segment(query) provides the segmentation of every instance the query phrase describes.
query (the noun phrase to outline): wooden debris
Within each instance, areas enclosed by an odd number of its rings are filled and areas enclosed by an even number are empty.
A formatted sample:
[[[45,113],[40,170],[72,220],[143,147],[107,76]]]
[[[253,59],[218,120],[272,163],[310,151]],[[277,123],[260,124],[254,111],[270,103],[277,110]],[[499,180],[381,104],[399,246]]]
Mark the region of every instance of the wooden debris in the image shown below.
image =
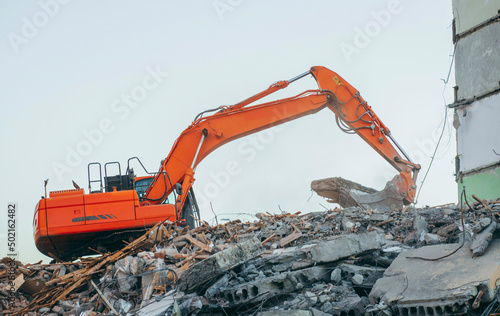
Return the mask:
[[[130,313],[119,308],[129,308],[131,303],[135,311],[154,301],[158,297],[173,290],[189,274],[189,284],[184,286],[192,290],[197,288],[204,289],[205,283],[224,274],[230,274],[231,282],[243,279],[237,274],[253,265],[246,264],[246,260],[261,260],[259,266],[269,258],[275,258],[280,250],[289,262],[273,263],[271,275],[278,277],[286,271],[298,271],[303,267],[315,265],[308,257],[286,256],[287,249],[275,249],[311,244],[336,239],[339,235],[368,233],[375,230],[387,239],[403,242],[412,247],[420,247],[429,241],[422,234],[442,236],[438,243],[458,243],[461,232],[460,211],[456,205],[444,205],[436,208],[408,209],[404,212],[382,212],[357,208],[327,210],[303,214],[299,212],[278,214],[264,213],[255,214],[258,221],[246,224],[238,220],[214,226],[202,221],[200,226],[193,229],[177,227],[167,223],[159,223],[135,240],[126,244],[117,252],[101,254],[97,257],[83,258],[75,262],[63,262],[56,259],[56,264],[27,264],[17,263],[17,274],[19,286],[16,286],[16,303],[20,308],[12,311],[6,310],[7,303],[0,294],[0,314],[11,315],[36,315],[42,307],[53,308],[59,311],[75,313],[84,306],[86,315],[101,315],[106,312],[120,315]],[[500,209],[500,201],[484,201],[477,199],[477,203],[471,204],[473,212],[464,212],[467,227],[475,227],[487,218],[493,222],[492,213],[496,215]],[[371,260],[387,267],[393,258],[388,258],[381,254],[378,258],[366,259],[371,253],[344,259],[345,263],[357,264]],[[486,249],[488,238],[493,238],[493,231],[490,227],[475,231],[477,248]],[[259,250],[250,256],[240,256],[238,248],[251,239]],[[129,292],[120,292],[116,274],[119,265],[121,277],[125,277],[132,288]],[[0,283],[5,283],[9,275],[0,264]],[[416,222],[425,224],[426,228],[418,237],[416,233]],[[217,257],[219,268],[212,271],[207,268]],[[251,278],[264,277],[260,271],[254,271]],[[223,254],[234,253],[226,258]],[[329,293],[322,300],[329,299]],[[240,263],[241,268],[233,268]]]
[[[280,246],[283,247],[287,245],[293,241],[301,237],[302,237],[302,233],[294,224],[290,225],[294,228],[294,232],[292,233],[286,237],[282,238],[280,241]]]
[[[115,315],[119,315],[118,313],[107,299],[102,293],[99,288],[95,285],[95,283],[91,280],[90,282],[97,292],[99,296],[100,296],[103,301],[107,306]]]

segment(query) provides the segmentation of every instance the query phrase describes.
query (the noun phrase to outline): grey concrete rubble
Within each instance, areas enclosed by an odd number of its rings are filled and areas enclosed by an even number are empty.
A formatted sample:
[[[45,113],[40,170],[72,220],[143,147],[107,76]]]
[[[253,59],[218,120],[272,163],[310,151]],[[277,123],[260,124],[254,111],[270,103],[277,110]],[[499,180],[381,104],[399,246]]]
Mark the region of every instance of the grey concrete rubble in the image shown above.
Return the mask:
[[[378,191],[375,189],[363,186],[358,183],[339,177],[333,177],[329,178],[311,181],[311,189],[321,196],[329,199],[329,202],[336,203],[343,207],[359,206],[356,200],[352,197],[351,192],[352,191],[368,194],[372,194]]]
[[[353,235],[346,235],[337,237],[332,240],[321,242],[315,245],[308,251],[313,262],[318,263],[324,263],[336,261],[342,258],[348,257],[353,255],[357,255],[363,252],[371,250],[379,249],[386,243],[383,235],[376,232],[368,232],[368,233]]]
[[[66,315],[95,316],[116,314],[149,316],[172,315],[366,315],[427,315],[454,314],[481,315],[495,300],[500,272],[499,262],[500,244],[497,233],[498,217],[495,212],[500,212],[500,200],[475,203],[463,210],[464,226],[461,222],[462,211],[455,205],[385,211],[366,209],[354,206],[301,214],[257,214],[257,221],[244,223],[238,220],[215,226],[204,223],[193,229],[166,224],[157,226],[153,231],[142,236],[148,240],[134,248],[75,262],[58,262],[54,264],[24,264],[17,262],[15,302],[24,315]],[[8,306],[7,257],[0,261],[0,315]],[[465,232],[467,242],[455,253],[445,258],[438,258],[460,247]],[[77,283],[90,272],[87,282]],[[103,260],[107,263],[94,270]],[[437,259],[431,262],[420,258]],[[44,297],[51,291],[53,297]],[[35,304],[45,298],[44,304]]]
[[[412,314],[412,311],[422,311],[422,315],[437,315],[457,313],[473,313],[471,303],[481,291],[480,301],[484,303],[491,302],[497,294],[497,288],[498,272],[500,268],[498,257],[500,250],[500,239],[494,239],[486,251],[482,256],[473,259],[469,250],[470,243],[467,243],[452,255],[447,257],[443,257],[460,247],[460,244],[453,244],[426,246],[401,253],[386,270],[382,278],[378,279],[371,291],[369,296],[372,303],[384,302],[403,315]],[[426,259],[440,259],[432,261]]]
[[[377,280],[381,278],[386,269],[381,267],[371,266],[361,266],[347,263],[343,263],[337,266],[341,269],[341,273],[345,275],[348,280],[350,276],[352,280],[355,277],[358,286],[371,289]]]
[[[308,268],[296,271],[285,272],[269,277],[263,278],[253,282],[249,282],[235,287],[228,288],[220,294],[220,298],[227,299],[229,304],[244,304],[254,302],[258,302],[282,295],[301,290],[310,285],[322,281],[328,281],[330,277],[330,269],[320,266],[318,267]]]
[[[188,270],[183,273],[179,287],[181,291],[189,292],[193,290],[198,286],[201,285],[219,275],[234,268],[247,261],[256,257],[264,252],[264,250],[259,239],[254,238],[239,244],[234,247],[222,251],[194,265]]]
[[[492,222],[487,226],[485,227],[483,231],[479,232],[474,239],[470,247],[473,257],[481,256],[486,250],[490,241],[491,241],[493,237],[493,233],[494,233],[497,227],[497,223],[496,222]]]
[[[343,207],[359,206],[365,209],[377,209],[381,211],[400,210],[403,206],[403,200],[397,188],[398,184],[401,180],[398,174],[393,180],[388,182],[383,190],[378,191],[372,188],[366,187],[358,183],[338,177],[315,180],[311,182],[311,189],[321,196],[327,198],[329,202],[336,203]]]

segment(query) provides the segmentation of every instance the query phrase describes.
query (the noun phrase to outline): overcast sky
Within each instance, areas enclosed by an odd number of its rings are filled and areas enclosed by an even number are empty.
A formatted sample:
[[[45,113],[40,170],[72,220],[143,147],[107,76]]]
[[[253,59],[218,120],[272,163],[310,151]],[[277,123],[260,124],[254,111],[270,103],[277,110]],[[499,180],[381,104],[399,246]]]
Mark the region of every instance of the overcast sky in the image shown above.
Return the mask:
[[[201,111],[221,105],[231,105],[267,88],[273,82],[294,77],[317,64],[336,71],[358,89],[403,147],[424,168],[416,184],[420,185],[437,141],[444,117],[446,103],[452,103],[453,71],[446,89],[443,80],[447,77],[453,50],[451,39],[452,1],[411,1],[407,0],[359,1],[255,1],[233,0],[194,1],[97,1],[41,0],[2,2],[0,9],[1,104],[0,129],[2,180],[0,184],[1,232],[0,255],[7,253],[5,228],[8,201],[18,203],[20,259],[31,262],[44,258],[35,248],[32,236],[32,219],[35,205],[44,193],[43,180],[49,179],[48,191],[72,188],[72,180],[87,189],[87,163],[117,161],[125,165],[129,157],[138,156],[149,170],[155,171],[177,137]],[[337,175],[380,190],[397,172],[357,136],[344,134],[335,124],[333,113],[326,109],[318,113],[225,145],[208,156],[197,168],[195,184],[203,219],[214,223],[209,201],[219,219],[250,218],[257,212],[305,212],[335,207],[310,191],[310,181]],[[436,205],[457,201],[454,177],[455,133],[448,125],[432,169],[421,192],[418,205]],[[266,100],[289,97],[317,86],[313,78],[308,76]]]

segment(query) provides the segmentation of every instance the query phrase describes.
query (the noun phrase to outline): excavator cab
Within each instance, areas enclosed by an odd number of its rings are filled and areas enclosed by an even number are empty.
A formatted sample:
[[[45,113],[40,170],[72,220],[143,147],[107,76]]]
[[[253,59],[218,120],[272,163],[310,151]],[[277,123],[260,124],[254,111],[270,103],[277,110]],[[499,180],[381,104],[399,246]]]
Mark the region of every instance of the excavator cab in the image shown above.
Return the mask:
[[[143,177],[137,177],[135,178],[134,187],[139,197],[141,200],[154,178],[153,176],[145,176]]]

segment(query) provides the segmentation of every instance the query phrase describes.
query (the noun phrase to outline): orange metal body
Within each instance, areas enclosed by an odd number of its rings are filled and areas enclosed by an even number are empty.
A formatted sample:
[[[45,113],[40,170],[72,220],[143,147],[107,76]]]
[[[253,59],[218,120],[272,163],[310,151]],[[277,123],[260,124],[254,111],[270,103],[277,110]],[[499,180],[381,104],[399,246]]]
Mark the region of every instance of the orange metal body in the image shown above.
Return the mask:
[[[413,202],[415,194],[415,181],[420,166],[402,158],[400,154],[388,139],[390,132],[360,95],[358,91],[336,73],[326,68],[317,66],[310,69],[309,73],[316,79],[319,89],[306,91],[296,96],[262,104],[249,105],[263,97],[288,86],[289,81],[280,81],[272,85],[268,89],[232,106],[225,106],[218,108],[216,113],[205,117],[198,118],[185,130],[180,134],[140,202],[136,192],[132,190],[113,192],[86,194],[81,190],[72,190],[51,194],[50,198],[41,200],[35,211],[34,227],[35,241],[39,250],[45,254],[49,252],[62,253],[84,238],[126,229],[153,226],[156,222],[167,219],[172,221],[181,220],[180,212],[188,194],[178,195],[175,205],[162,204],[173,190],[173,186],[177,183],[182,184],[182,192],[188,192],[194,181],[194,169],[211,152],[226,143],[245,136],[328,108],[335,114],[344,127],[356,133],[395,168],[399,171],[402,180],[398,188],[406,203]]]
[[[50,198],[40,200],[35,210],[33,225],[35,243],[40,252],[62,258],[79,247],[97,238],[103,238],[110,234],[118,231],[138,229],[152,226],[158,222],[168,220],[175,221],[176,214],[174,205],[169,204],[145,206],[140,207],[137,193],[133,190],[119,191],[102,193],[84,194],[83,189],[50,192]]]

